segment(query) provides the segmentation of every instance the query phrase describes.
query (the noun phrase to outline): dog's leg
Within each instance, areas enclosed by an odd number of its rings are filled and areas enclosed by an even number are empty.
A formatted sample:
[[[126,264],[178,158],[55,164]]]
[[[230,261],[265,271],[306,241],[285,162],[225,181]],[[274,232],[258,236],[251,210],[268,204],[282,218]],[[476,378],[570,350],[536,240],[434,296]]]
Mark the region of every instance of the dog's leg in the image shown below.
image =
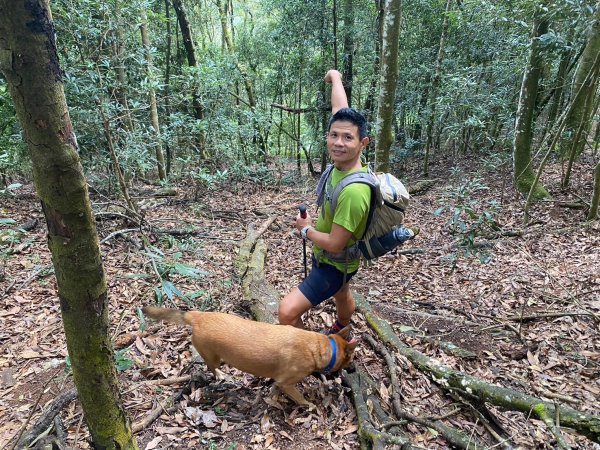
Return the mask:
[[[225,379],[225,374],[217,368],[221,365],[221,359],[219,355],[206,349],[201,349],[199,343],[195,341],[194,337],[192,337],[192,342],[194,346],[206,364],[208,368],[214,375],[217,381]]]
[[[277,383],[277,385],[282,391],[299,405],[307,406],[311,409],[315,408],[315,405],[307,401],[301,392],[297,388],[294,384],[285,384]]]

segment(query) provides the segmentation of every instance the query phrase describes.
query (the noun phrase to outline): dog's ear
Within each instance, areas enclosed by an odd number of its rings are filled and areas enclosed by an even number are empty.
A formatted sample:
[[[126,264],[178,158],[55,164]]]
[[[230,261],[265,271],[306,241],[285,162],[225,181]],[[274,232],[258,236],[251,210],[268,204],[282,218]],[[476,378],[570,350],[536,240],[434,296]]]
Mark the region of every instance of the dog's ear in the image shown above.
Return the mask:
[[[346,340],[348,340],[348,338],[350,334],[352,328],[350,324],[345,327],[336,334]]]
[[[350,353],[354,351],[358,344],[358,340],[354,339],[350,341],[347,344],[345,348],[346,352],[346,354]]]

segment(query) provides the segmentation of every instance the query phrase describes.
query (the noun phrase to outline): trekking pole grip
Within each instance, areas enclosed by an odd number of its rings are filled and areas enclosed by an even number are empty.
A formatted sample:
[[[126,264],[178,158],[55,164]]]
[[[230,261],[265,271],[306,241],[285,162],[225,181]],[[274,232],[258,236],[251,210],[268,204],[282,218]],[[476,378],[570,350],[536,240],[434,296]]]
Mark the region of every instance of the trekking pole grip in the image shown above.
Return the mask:
[[[305,218],[307,217],[306,213],[307,209],[306,205],[302,204],[298,206],[298,207],[300,214],[301,218]]]

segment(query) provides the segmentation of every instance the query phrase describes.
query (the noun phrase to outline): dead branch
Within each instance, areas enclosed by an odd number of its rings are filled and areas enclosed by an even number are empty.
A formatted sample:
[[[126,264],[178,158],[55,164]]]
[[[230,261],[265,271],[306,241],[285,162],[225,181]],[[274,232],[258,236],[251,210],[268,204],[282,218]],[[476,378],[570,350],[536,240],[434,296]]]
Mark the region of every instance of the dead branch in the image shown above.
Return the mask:
[[[19,449],[26,448],[41,434],[52,425],[54,419],[60,411],[74,400],[78,395],[76,389],[74,388],[62,393],[56,397],[46,412],[43,413],[34,426],[19,439],[17,444],[11,448],[15,449],[15,447]],[[35,411],[34,407],[31,412]]]
[[[100,241],[100,244],[103,244],[109,241],[113,238],[117,236],[123,235],[125,234],[134,232],[139,231],[139,228],[130,228],[128,229],[124,229],[113,232],[108,235]]]
[[[150,425],[164,412],[168,412],[175,408],[176,403],[187,393],[191,392],[191,384],[198,381],[206,384],[206,377],[201,373],[197,373],[190,376],[188,376],[189,380],[185,387],[175,393],[162,405],[159,401],[159,405],[150,412],[146,417],[139,421],[135,422],[132,426],[132,431],[134,434],[141,431]],[[179,378],[185,378],[184,376]]]
[[[188,382],[192,379],[191,375],[184,375],[184,376],[168,378],[164,379],[147,380],[143,380],[141,384],[148,385],[159,385],[163,386],[182,383],[183,382]]]
[[[544,313],[514,316],[510,316],[506,318],[506,320],[518,322],[525,322],[532,321],[540,319],[551,319],[563,317],[575,317],[580,316],[595,317],[595,315],[591,313],[583,312],[579,313],[559,312],[552,312],[548,313]]]
[[[405,345],[394,332],[390,324],[376,316],[370,306],[363,297],[355,294],[356,305],[364,315],[369,324],[384,342],[395,347],[402,355],[406,357],[420,370],[431,375],[437,383],[447,389],[462,392],[467,392],[472,396],[476,397],[482,402],[487,402],[499,407],[528,414],[532,411],[536,413],[536,407],[539,411],[546,412],[551,416],[558,410],[562,421],[562,425],[570,428],[596,442],[600,442],[600,418],[562,405],[558,406],[535,397],[514,390],[491,384],[484,381],[442,365],[438,362],[419,352]]]
[[[303,113],[318,111],[318,109],[316,108],[293,108],[286,105],[279,104],[275,103],[272,103],[271,106],[272,107],[296,114]]]

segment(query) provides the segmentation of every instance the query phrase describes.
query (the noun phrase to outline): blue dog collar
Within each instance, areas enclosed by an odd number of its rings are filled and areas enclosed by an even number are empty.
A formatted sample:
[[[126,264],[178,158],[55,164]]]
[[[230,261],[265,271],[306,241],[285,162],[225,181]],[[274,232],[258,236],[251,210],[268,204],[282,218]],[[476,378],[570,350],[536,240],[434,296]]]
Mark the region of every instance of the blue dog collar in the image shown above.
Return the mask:
[[[334,368],[336,360],[337,354],[337,345],[334,339],[330,337],[329,338],[330,343],[332,350],[332,356],[330,361],[328,365],[323,371],[325,373],[330,373],[333,368]]]

